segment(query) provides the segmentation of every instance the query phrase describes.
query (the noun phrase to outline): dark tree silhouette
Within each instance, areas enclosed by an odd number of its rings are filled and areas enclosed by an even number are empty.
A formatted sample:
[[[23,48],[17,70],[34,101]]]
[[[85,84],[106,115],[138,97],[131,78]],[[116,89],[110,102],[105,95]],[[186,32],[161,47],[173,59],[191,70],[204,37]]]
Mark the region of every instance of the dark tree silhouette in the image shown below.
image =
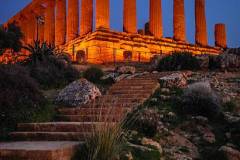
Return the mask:
[[[0,26],[0,55],[3,54],[6,49],[11,49],[15,52],[19,52],[22,47],[21,38],[23,38],[23,34],[20,28],[20,27],[17,26],[15,22],[11,23],[6,26],[8,27]]]

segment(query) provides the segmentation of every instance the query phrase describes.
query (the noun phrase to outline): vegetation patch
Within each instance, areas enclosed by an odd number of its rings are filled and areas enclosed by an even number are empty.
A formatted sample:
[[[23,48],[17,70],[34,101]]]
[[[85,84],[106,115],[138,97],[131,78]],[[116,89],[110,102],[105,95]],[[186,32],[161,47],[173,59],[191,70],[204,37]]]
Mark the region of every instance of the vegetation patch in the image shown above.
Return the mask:
[[[197,58],[191,53],[183,52],[177,52],[163,58],[163,59],[159,61],[159,63],[157,67],[158,71],[168,71],[185,70],[199,70],[200,68],[199,62]]]
[[[37,121],[48,121],[54,112],[52,106],[48,104],[47,100],[44,97],[40,91],[37,84],[28,74],[22,66],[16,65],[0,65],[0,96],[0,136],[4,137],[7,133],[7,132],[11,131],[15,129],[17,123]]]
[[[80,74],[76,69],[72,67],[70,58],[69,58],[67,54],[57,52],[54,46],[53,45],[49,45],[46,43],[40,43],[39,41],[35,41],[33,45],[27,45],[29,46],[25,48],[31,52],[30,56],[23,63],[28,69],[30,73],[31,77],[33,77],[40,85],[43,89],[60,88],[70,83],[75,80],[80,78]]]

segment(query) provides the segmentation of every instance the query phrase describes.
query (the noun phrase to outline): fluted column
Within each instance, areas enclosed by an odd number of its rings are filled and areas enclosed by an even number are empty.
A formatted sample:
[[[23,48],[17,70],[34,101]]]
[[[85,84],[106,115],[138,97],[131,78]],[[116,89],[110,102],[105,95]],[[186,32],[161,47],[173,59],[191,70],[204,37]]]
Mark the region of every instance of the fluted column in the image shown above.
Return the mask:
[[[79,17],[79,0],[68,0],[68,8],[67,25],[67,41],[70,41],[74,39],[78,36]]]
[[[38,31],[39,33],[38,32],[39,40],[40,42],[44,42],[44,24],[42,23],[40,24],[38,24]]]
[[[227,46],[227,42],[226,29],[225,24],[216,24],[215,27],[215,44],[217,47],[226,48]]]
[[[53,0],[49,0],[51,1],[47,1],[47,6],[45,12],[45,16],[44,33],[44,40],[48,43],[54,44],[55,36],[55,1]]]
[[[36,40],[37,30],[37,23],[35,15],[32,13],[31,12],[31,17],[30,15],[28,19],[27,32],[27,44],[33,44],[34,40]]]
[[[184,0],[174,0],[174,14],[173,18],[174,22],[173,20],[174,30],[174,39],[178,41],[186,41],[185,24],[185,13],[184,8],[185,10],[184,4]]]
[[[81,18],[80,29],[80,35],[82,36],[88,33],[92,32],[93,28],[93,0],[82,0],[81,5],[81,16],[80,20]]]
[[[66,0],[56,0],[56,16],[55,33],[55,44],[57,45],[61,45],[65,43],[66,33]]]
[[[162,17],[162,7],[161,0],[150,0],[150,15],[149,28],[150,34],[156,37],[157,38],[161,38],[163,35]]]
[[[208,44],[207,27],[205,11],[205,0],[195,0],[195,19],[196,31],[195,36],[196,44],[203,45],[203,46],[207,46]]]
[[[102,28],[105,29],[110,29],[110,4],[109,0],[96,0],[96,29]]]
[[[123,11],[124,9],[123,18],[123,30],[124,32],[133,33],[137,33],[137,26],[136,9],[136,0],[124,0],[124,7]]]

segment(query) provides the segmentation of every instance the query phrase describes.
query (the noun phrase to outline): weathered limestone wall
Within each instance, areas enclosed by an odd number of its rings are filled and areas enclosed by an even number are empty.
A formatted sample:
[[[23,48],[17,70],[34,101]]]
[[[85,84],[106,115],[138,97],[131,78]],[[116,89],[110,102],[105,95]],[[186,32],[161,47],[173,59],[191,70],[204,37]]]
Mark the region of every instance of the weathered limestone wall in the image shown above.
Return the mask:
[[[136,8],[136,0],[124,0],[123,22],[123,30],[124,32],[133,33],[137,33],[137,20],[136,13],[137,15]]]
[[[195,38],[196,44],[204,46],[207,46],[208,44],[207,27],[205,11],[205,0],[195,0],[195,21],[196,29]]]
[[[55,44],[58,45],[56,46],[61,45],[65,43],[66,35],[65,37],[66,33],[66,0],[56,0],[56,15],[55,32]]]
[[[226,29],[225,24],[216,24],[215,27],[215,44],[217,47],[226,48],[227,46],[227,42]]]
[[[69,0],[68,2],[68,6],[67,23],[67,42],[68,42],[78,37],[78,33],[79,19],[79,0]]]
[[[80,36],[86,35],[87,34],[91,32],[92,32],[93,28],[93,0],[82,0],[81,3],[81,15],[80,22],[81,20],[80,25]]]
[[[150,13],[149,30],[150,34],[157,38],[161,38],[163,37],[163,33],[162,16],[162,7],[161,0],[150,0]]]
[[[106,29],[110,29],[110,4],[109,0],[96,0],[96,29],[101,29],[99,28]]]
[[[184,0],[174,0],[174,11],[173,22],[174,28],[173,26],[174,30],[174,39],[178,41],[186,41],[185,24],[185,13],[184,8],[185,10],[184,4]]]
[[[44,32],[44,39],[47,43],[51,43],[54,44],[55,38],[55,2],[53,1],[47,1],[47,5],[45,13],[45,17]]]

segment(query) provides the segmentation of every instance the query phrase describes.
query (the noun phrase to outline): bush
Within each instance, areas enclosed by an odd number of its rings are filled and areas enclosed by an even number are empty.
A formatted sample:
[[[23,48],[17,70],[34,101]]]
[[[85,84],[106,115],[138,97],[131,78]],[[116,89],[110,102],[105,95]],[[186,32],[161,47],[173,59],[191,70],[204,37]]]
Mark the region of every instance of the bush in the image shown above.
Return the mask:
[[[133,126],[130,128],[137,131],[147,137],[153,138],[158,132],[160,128],[159,127],[161,121],[160,116],[160,114],[154,109],[145,109],[139,112]]]
[[[99,68],[95,67],[91,67],[89,68],[85,71],[83,75],[84,77],[85,78],[91,82],[96,83],[100,83],[101,79],[101,78],[104,74],[102,70]]]
[[[200,68],[200,66],[197,58],[195,57],[190,53],[185,53],[186,52],[182,53],[174,53],[165,57],[161,60],[159,62],[157,68],[158,71],[165,71],[182,70],[199,70]]]
[[[237,103],[235,101],[231,100],[232,101],[229,101],[223,104],[223,107],[224,111],[231,112],[233,112],[237,107]]]
[[[30,122],[36,120],[42,120],[48,117],[45,114],[43,119],[38,113],[42,113],[48,109],[47,102],[41,92],[40,92],[36,83],[28,74],[24,68],[17,65],[0,65],[0,123],[0,136],[4,136],[5,133],[14,129],[17,123],[26,122]],[[46,112],[50,113],[49,111]]]
[[[76,69],[72,67],[70,60],[70,59],[66,54],[62,53],[57,53],[54,46],[50,45],[48,45],[45,43],[40,44],[40,42],[36,40],[33,46],[29,45],[27,48],[31,53],[31,55],[25,60],[24,64],[28,67],[31,77],[33,77],[40,84],[42,88],[46,89],[51,88],[59,88],[79,78],[80,78],[80,74]]]
[[[181,107],[181,111],[188,114],[195,115],[205,116],[209,118],[213,118],[219,115],[221,108],[221,104],[219,98],[214,92],[211,88],[210,84],[207,82],[201,82],[190,85],[184,92],[182,98]]]

